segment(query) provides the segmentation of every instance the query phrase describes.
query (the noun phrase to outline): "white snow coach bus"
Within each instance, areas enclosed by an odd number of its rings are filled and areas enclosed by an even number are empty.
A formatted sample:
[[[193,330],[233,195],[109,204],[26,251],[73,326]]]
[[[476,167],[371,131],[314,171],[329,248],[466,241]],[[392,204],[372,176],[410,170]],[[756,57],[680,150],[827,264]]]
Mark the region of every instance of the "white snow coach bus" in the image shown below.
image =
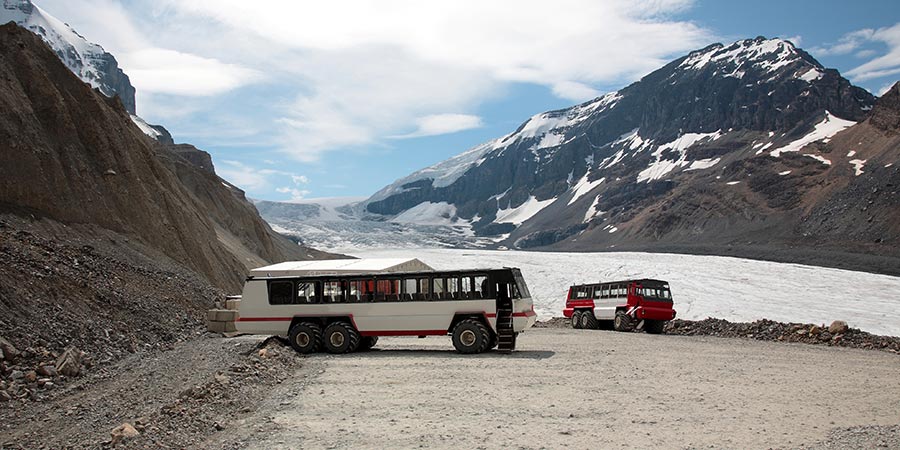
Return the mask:
[[[344,353],[372,348],[380,336],[410,336],[451,335],[454,347],[461,353],[479,353],[496,347],[501,351],[509,352],[515,349],[517,335],[534,324],[536,316],[527,286],[518,269],[512,268],[454,271],[434,271],[415,259],[422,266],[419,270],[394,272],[374,268],[370,260],[348,260],[361,267],[370,267],[370,271],[330,271],[326,267],[315,270],[290,270],[290,262],[254,270],[245,282],[236,326],[237,332],[286,336],[296,351],[306,354],[323,350],[330,353]],[[397,267],[410,267],[409,262]]]

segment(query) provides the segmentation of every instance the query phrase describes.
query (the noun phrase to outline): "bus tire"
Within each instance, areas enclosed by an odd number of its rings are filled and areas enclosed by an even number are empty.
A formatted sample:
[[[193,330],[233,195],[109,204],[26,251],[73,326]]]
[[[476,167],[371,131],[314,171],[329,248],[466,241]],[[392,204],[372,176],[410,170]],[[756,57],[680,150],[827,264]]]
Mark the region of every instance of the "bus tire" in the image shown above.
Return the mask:
[[[645,324],[644,327],[645,331],[649,334],[662,334],[664,333],[666,321],[658,320],[645,320]]]
[[[311,322],[299,322],[289,329],[289,340],[293,349],[299,353],[304,354],[316,353],[321,348],[323,331],[319,325]]]
[[[589,310],[582,313],[582,328],[589,329],[599,329],[599,324],[593,312]]]
[[[480,321],[475,319],[466,319],[459,322],[454,328],[452,334],[452,341],[455,348],[459,353],[466,354],[472,354],[484,352],[490,343],[490,333],[486,326]]]
[[[325,327],[323,338],[323,346],[328,353],[339,354],[355,351],[358,346],[360,341],[360,335],[351,325],[345,322],[334,322]]]
[[[499,336],[495,333],[490,333],[490,340],[486,350],[492,350],[496,348],[498,346],[499,342]]]
[[[370,350],[377,344],[378,338],[377,336],[367,336],[361,338],[359,346],[359,350],[362,351]]]
[[[625,332],[632,331],[632,322],[630,317],[623,311],[618,311],[615,316],[614,323],[614,330],[616,331]]]
[[[572,315],[571,320],[572,328],[576,329],[580,329],[582,328],[581,321],[581,311],[575,310]]]

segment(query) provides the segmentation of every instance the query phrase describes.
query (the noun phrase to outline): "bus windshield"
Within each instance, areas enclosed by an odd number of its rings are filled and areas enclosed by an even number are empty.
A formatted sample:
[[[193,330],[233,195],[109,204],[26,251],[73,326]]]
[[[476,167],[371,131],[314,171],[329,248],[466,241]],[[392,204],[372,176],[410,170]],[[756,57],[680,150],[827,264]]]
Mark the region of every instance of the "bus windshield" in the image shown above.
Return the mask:
[[[671,300],[671,295],[670,290],[666,287],[645,287],[641,289],[641,295],[645,298],[652,299],[667,300]]]

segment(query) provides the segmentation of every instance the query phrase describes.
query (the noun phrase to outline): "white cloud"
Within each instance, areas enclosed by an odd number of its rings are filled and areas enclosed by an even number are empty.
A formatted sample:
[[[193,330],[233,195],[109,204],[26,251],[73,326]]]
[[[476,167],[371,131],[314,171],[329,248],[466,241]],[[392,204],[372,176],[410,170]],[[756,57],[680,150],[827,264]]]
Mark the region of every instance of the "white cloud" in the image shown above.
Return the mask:
[[[861,81],[895,75],[900,73],[900,22],[891,27],[881,28],[873,31],[867,35],[867,39],[877,42],[881,42],[887,46],[887,53],[873,59],[847,72],[848,75],[855,81]]]
[[[304,190],[290,187],[283,187],[279,188],[275,188],[276,192],[290,195],[289,201],[297,201],[302,200],[308,196],[312,192],[308,190]]]
[[[300,197],[310,194],[307,190],[301,188],[301,186],[309,184],[310,180],[307,176],[293,173],[287,171],[265,168],[260,169],[240,161],[230,160],[224,160],[217,164],[217,174],[234,185],[244,189],[259,191],[267,190],[277,183],[289,181],[293,186],[278,187],[275,191],[281,193],[289,193]]]
[[[119,56],[120,65],[125,69],[136,89],[151,93],[171,94],[183,96],[206,96],[217,95],[263,78],[260,72],[232,64],[223,63],[215,59],[202,57],[173,50],[149,47],[125,52]]]
[[[837,43],[829,44],[822,46],[810,48],[810,52],[820,56],[843,55],[848,54],[856,50],[869,41],[871,41],[874,30],[870,29],[863,29],[846,34],[840,38]]]
[[[188,2],[170,0],[165,2],[170,18],[217,29],[222,49],[210,48],[218,43],[189,40],[194,49],[203,44],[207,55],[238,52],[247,65],[276,80],[290,79],[301,88],[292,101],[279,104],[278,136],[285,151],[300,161],[312,161],[332,149],[377,145],[385,137],[395,137],[415,125],[414,135],[432,134],[418,121],[451,110],[470,117],[479,104],[501,93],[506,85],[522,82],[544,85],[559,97],[578,102],[597,96],[597,85],[626,84],[686,51],[705,46],[712,39],[709,32],[690,22],[670,19],[694,4],[687,0],[625,1],[565,0],[551,4],[536,0],[482,2],[473,0],[430,2],[410,0],[319,2],[270,1],[266,6],[239,0],[200,0]],[[256,41],[255,51],[241,48],[241,41]]]
[[[448,134],[470,129],[478,128],[484,125],[480,116],[461,114],[451,114],[439,114],[429,115],[415,120],[417,129],[411,133],[401,135],[393,136],[393,138],[401,139]]]

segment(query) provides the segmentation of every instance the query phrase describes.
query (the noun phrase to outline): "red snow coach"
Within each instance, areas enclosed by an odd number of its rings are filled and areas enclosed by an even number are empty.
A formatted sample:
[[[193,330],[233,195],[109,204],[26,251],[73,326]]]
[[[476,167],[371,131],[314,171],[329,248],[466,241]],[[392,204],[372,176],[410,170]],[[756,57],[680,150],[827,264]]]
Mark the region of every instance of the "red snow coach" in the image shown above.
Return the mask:
[[[649,333],[656,334],[663,333],[666,321],[674,319],[676,312],[673,308],[673,302],[668,283],[660,280],[644,279],[619,281],[593,284],[573,285],[569,289],[563,316],[570,318],[573,328],[582,329],[612,328],[617,331],[630,331],[641,328]]]

